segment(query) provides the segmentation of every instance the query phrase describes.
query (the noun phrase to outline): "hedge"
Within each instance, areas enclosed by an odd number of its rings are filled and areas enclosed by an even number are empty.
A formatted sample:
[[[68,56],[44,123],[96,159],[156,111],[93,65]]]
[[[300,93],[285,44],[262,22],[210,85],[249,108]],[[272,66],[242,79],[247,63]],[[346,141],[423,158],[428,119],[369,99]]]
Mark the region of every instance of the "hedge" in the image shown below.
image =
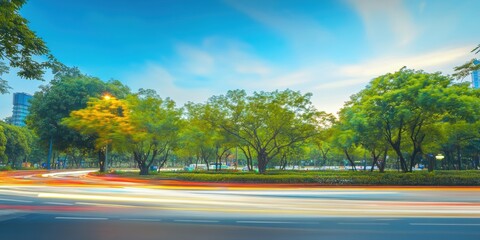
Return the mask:
[[[471,171],[443,171],[429,172],[423,171],[407,173],[395,172],[392,171],[383,173],[376,172],[350,171],[272,171],[265,174],[261,174],[249,172],[238,172],[234,173],[230,172],[167,172],[153,173],[147,176],[139,176],[138,173],[131,173],[116,172],[116,174],[131,177],[153,179],[171,179],[202,182],[217,182],[240,183],[282,183],[286,184],[297,183],[310,183],[324,185],[390,185],[413,186],[480,186],[480,171],[473,170]]]

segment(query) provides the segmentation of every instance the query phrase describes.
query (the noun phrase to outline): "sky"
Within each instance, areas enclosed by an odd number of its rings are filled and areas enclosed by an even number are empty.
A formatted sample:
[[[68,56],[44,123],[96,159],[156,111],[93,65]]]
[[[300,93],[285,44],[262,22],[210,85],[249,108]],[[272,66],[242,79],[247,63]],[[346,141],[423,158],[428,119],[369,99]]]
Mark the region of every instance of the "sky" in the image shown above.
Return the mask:
[[[203,102],[213,95],[225,94],[228,90],[243,89],[250,93],[257,91],[269,91],[289,89],[313,94],[312,103],[321,111],[336,113],[351,96],[361,90],[375,77],[398,70],[404,66],[414,69],[451,74],[455,67],[477,56],[470,52],[480,41],[478,26],[479,0],[419,0],[413,1],[391,0],[341,0],[337,1],[317,0],[211,0],[121,0],[109,1],[88,0],[78,1],[46,0],[27,2],[21,10],[21,15],[30,21],[29,25],[47,44],[52,53],[65,65],[78,67],[83,73],[106,80],[117,79],[136,91],[140,88],[154,89],[163,97],[170,97],[180,106],[189,101]],[[14,70],[5,76],[14,92],[35,93],[40,85],[45,85],[52,76],[47,73],[44,82],[21,79],[16,76]],[[12,94],[0,95],[0,120],[12,115]]]

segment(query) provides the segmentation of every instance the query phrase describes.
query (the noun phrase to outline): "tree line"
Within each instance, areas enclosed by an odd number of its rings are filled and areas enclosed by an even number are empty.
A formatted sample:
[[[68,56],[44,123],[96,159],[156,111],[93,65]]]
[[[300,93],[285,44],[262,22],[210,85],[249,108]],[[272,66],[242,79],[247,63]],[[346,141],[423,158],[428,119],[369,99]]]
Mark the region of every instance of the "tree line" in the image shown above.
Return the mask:
[[[154,165],[160,168],[176,160],[176,166],[191,163],[200,163],[217,168],[226,164],[246,166],[248,170],[257,169],[262,174],[270,167],[284,168],[288,165],[307,165],[319,167],[330,165],[344,165],[353,170],[364,169],[383,171],[387,168],[395,168],[404,172],[409,172],[422,165],[430,169],[479,169],[480,137],[479,127],[480,91],[470,87],[468,83],[456,81],[449,76],[403,68],[394,73],[388,73],[374,79],[362,90],[351,97],[336,116],[316,109],[310,101],[312,95],[290,90],[247,93],[243,90],[233,90],[221,95],[213,96],[203,103],[188,103],[180,107],[172,99],[160,97],[154,90],[144,89],[134,92],[117,80],[104,81],[81,73],[77,68],[65,67],[57,73],[52,81],[35,93],[31,101],[30,114],[27,118],[28,129],[16,127],[2,123],[3,134],[0,133],[1,157],[14,167],[19,160],[26,161],[33,145],[45,152],[50,142],[57,155],[69,160],[71,168],[80,159],[97,159],[95,165],[103,171],[115,161],[134,161],[141,174],[148,174],[150,167]],[[442,155],[444,159],[438,161],[438,155]]]
[[[317,110],[310,101],[311,95],[290,90],[247,93],[243,90],[232,90],[223,95],[213,96],[204,103],[188,103],[179,108],[171,98],[161,97],[152,89],[141,89],[135,92],[117,80],[103,81],[61,64],[50,52],[41,38],[28,28],[28,21],[18,13],[26,0],[0,1],[0,32],[0,76],[12,67],[19,69],[18,76],[28,79],[42,79],[45,69],[51,69],[55,78],[34,94],[26,129],[0,122],[0,161],[17,168],[27,161],[42,163],[46,159],[62,159],[83,167],[82,161],[96,159],[94,165],[104,172],[109,165],[134,161],[141,174],[147,174],[151,165],[162,167],[170,161],[173,165],[204,162],[208,168],[211,162],[216,168],[224,162],[246,165],[248,171],[256,168],[263,174],[268,167],[277,166],[283,170],[288,165],[306,165],[321,166],[342,164],[352,169],[366,168],[367,162],[370,170],[392,168],[407,172],[413,171],[416,166],[423,165],[430,169],[478,169],[480,155],[478,116],[479,90],[470,88],[468,84],[438,73],[428,73],[405,68],[375,78],[361,91],[351,97],[336,116]],[[472,60],[456,68],[454,77],[461,79],[480,67]],[[0,77],[0,94],[9,92],[8,82]],[[33,60],[39,56],[47,60],[42,62]],[[471,51],[480,52],[480,45]],[[49,153],[45,158],[46,149],[52,149]]]

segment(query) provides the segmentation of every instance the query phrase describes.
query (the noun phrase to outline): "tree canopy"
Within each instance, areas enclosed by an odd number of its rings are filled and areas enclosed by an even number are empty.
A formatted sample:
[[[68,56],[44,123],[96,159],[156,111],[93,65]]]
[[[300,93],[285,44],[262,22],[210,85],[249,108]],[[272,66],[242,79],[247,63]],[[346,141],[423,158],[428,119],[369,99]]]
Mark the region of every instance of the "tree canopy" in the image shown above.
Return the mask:
[[[455,72],[453,75],[455,78],[459,79],[463,79],[469,75],[471,74],[471,72],[480,70],[480,61],[476,59],[471,59],[471,60],[467,62],[462,65],[458,66],[454,68]],[[475,53],[476,54],[480,53],[480,43],[478,46],[474,48],[471,52]]]
[[[282,150],[295,144],[305,141],[317,133],[318,120],[321,113],[314,108],[310,101],[311,94],[303,94],[291,90],[268,92],[256,92],[252,95],[248,97],[244,90],[229,91],[226,95],[214,96],[208,101],[209,113],[207,117],[211,123],[217,126],[235,137],[240,141],[252,148],[257,154],[259,172],[264,173],[268,164],[271,159],[281,153]]]
[[[35,34],[28,26],[28,21],[19,14],[19,11],[26,2],[26,0],[9,0],[11,1],[1,0],[0,5],[0,76],[4,73],[8,72],[9,66],[19,69],[17,75],[23,78],[30,79],[37,79],[41,80],[46,68],[51,68],[55,71],[56,68],[61,65],[51,54],[44,41]],[[0,79],[0,94],[7,93],[9,88],[7,81],[1,78]],[[37,57],[42,57],[47,59],[42,62],[33,59]]]
[[[30,113],[27,117],[27,126],[33,130],[45,144],[51,140],[53,141],[53,148],[59,151],[63,151],[69,148],[74,147],[82,149],[94,149],[96,135],[81,135],[76,131],[61,124],[62,119],[69,116],[70,112],[85,108],[90,98],[94,97],[98,98],[106,93],[123,98],[129,93],[130,89],[116,80],[112,80],[108,82],[104,82],[100,79],[82,74],[77,68],[69,68],[65,67],[55,75],[54,79],[48,85],[40,87],[40,91],[36,92],[31,100]]]
[[[181,111],[175,107],[175,103],[169,99],[162,99],[153,95],[144,96],[137,94],[127,96],[125,100],[114,98],[91,98],[86,108],[71,112],[70,116],[62,121],[63,124],[76,130],[85,135],[97,135],[96,144],[97,149],[110,144],[116,149],[122,152],[131,152],[140,169],[140,175],[148,174],[148,169],[157,158],[160,157],[162,166],[176,144],[181,123],[180,119],[181,115]]]
[[[368,86],[358,94],[354,95],[344,110],[347,123],[354,131],[366,147],[371,149],[378,144],[376,139],[383,134],[383,138],[395,152],[399,159],[402,171],[412,171],[421,154],[426,153],[425,142],[433,140],[430,136],[438,123],[443,122],[453,122],[461,119],[472,122],[478,119],[475,109],[479,109],[478,93],[466,84],[454,84],[452,79],[439,73],[426,73],[422,71],[416,71],[403,68],[397,72],[383,75],[372,80]],[[379,146],[385,147],[381,142]],[[371,138],[370,140],[364,138]]]

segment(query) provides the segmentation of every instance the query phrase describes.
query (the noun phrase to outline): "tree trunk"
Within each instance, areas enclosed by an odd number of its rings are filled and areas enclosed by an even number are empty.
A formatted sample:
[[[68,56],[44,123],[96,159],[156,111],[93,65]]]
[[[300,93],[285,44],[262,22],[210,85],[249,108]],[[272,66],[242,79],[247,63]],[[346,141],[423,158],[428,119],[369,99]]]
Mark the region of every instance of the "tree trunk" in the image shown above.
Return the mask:
[[[435,165],[435,156],[432,154],[427,154],[428,162],[428,172],[433,172]]]
[[[146,166],[145,162],[143,162],[139,164],[140,174],[141,175],[147,175],[149,174],[149,170],[147,164]]]
[[[371,167],[370,172],[373,172],[374,170],[375,165],[377,165],[378,161],[379,158],[381,153],[376,154],[374,149],[373,151],[372,149],[371,155],[372,153],[372,163]]]
[[[385,149],[384,152],[383,158],[381,162],[381,163],[378,164],[379,169],[380,173],[382,173],[386,170],[385,169],[387,157],[387,155],[388,149]]]
[[[261,150],[258,154],[258,167],[259,173],[264,174],[266,172],[266,168],[268,161],[266,153],[265,154],[264,150]]]
[[[99,167],[99,171],[103,173],[106,169],[105,168],[105,153],[103,151],[99,150],[98,153],[98,159]]]
[[[352,165],[352,169],[353,171],[357,171],[356,166],[353,160],[350,156],[347,149],[344,149],[344,152],[347,158]]]
[[[247,163],[246,161],[248,171],[252,171],[253,169],[253,161],[249,147],[247,147],[247,149],[242,148],[244,147],[240,147],[241,150],[244,154],[246,158]]]
[[[394,146],[393,147],[393,148],[400,160],[400,166],[403,172],[407,172],[408,170],[405,159],[400,149]]]
[[[456,170],[462,170],[463,166],[462,165],[462,161],[461,150],[460,146],[457,146],[457,157],[458,169]]]
[[[286,166],[288,163],[286,158],[286,154],[283,154],[280,160],[280,170],[285,170]]]

